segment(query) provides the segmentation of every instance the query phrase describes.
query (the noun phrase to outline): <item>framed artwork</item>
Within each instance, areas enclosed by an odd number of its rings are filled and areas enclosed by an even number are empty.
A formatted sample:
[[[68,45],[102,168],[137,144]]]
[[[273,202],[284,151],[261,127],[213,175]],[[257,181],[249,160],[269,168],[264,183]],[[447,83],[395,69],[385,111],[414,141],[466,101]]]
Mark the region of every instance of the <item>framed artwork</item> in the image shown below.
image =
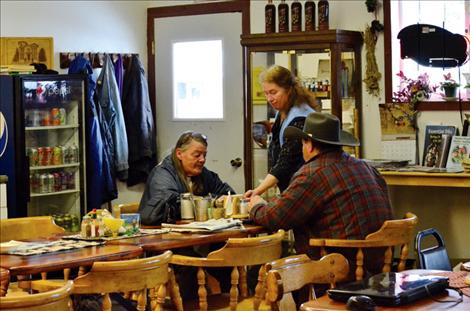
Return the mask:
[[[410,113],[409,110],[405,110],[409,106],[405,106],[401,109],[391,106],[387,109],[386,104],[380,104],[379,107],[381,125],[382,139],[386,139],[392,136],[408,136],[414,139],[416,131],[410,121],[406,116],[407,113]]]
[[[46,65],[48,69],[53,69],[53,37],[0,37],[0,45],[1,49],[0,58],[0,65],[29,65],[32,63],[42,63]]]
[[[266,69],[262,66],[256,66],[258,67],[253,67],[252,74],[252,98],[253,104],[258,105],[266,104],[267,102],[261,85],[259,81],[259,75]]]

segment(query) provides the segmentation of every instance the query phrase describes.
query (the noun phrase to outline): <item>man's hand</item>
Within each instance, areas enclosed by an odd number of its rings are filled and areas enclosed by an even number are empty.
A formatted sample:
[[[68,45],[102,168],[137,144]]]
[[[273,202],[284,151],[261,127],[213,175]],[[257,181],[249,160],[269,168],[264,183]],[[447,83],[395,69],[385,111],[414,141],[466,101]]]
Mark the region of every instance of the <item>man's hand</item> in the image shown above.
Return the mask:
[[[267,204],[267,203],[262,197],[258,195],[253,195],[255,196],[251,196],[250,202],[248,206],[248,212],[249,214],[253,206],[260,203]]]

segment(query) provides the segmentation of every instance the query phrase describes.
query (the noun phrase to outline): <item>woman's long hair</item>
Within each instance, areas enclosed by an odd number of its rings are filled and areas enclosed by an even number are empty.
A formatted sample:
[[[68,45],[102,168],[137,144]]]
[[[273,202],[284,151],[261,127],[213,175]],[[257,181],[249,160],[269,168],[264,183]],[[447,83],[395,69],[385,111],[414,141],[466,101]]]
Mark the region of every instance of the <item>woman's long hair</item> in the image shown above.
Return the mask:
[[[202,144],[207,148],[207,139],[205,135],[192,131],[185,131],[179,138],[175,146],[172,151],[171,155],[173,164],[176,170],[178,176],[188,192],[196,194],[203,194],[204,188],[201,176],[195,176],[191,177],[192,187],[189,183],[188,178],[185,173],[181,162],[176,155],[176,151],[178,148],[183,151],[187,150],[189,145],[193,140]]]
[[[289,96],[288,100],[289,104],[289,109],[295,105],[299,105],[303,103],[307,103],[311,107],[317,111],[320,111],[320,108],[317,102],[315,95],[309,90],[303,86],[301,84],[295,76],[287,68],[277,65],[273,65],[260,74],[260,83],[275,83],[275,84],[289,92]]]

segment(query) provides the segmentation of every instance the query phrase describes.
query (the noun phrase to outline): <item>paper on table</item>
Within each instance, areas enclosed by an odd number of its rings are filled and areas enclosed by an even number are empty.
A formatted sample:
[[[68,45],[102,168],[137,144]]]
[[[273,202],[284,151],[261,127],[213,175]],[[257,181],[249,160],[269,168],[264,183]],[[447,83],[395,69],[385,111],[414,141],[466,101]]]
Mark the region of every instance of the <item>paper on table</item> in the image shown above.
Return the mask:
[[[14,240],[10,240],[12,241],[0,243],[0,253],[6,253],[15,249],[21,246],[25,246],[31,243],[26,242],[23,242]]]
[[[242,220],[226,219],[211,219],[203,222],[192,222],[188,224],[174,224],[162,223],[162,228],[169,228],[173,231],[176,231],[209,232],[225,229],[237,226],[242,226]]]

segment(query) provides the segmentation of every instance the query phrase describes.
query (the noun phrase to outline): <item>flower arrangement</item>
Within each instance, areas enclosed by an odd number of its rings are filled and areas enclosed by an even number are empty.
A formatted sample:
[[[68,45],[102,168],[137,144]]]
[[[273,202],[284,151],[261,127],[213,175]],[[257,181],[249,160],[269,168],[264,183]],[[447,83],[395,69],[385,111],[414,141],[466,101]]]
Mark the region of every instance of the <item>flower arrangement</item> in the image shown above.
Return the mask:
[[[386,104],[394,120],[396,125],[404,124],[403,119],[406,118],[413,127],[416,128],[416,104],[419,102],[430,98],[431,94],[435,92],[437,88],[437,86],[431,84],[427,73],[420,74],[417,79],[413,79],[406,77],[402,71],[397,74],[400,78],[401,89],[397,92],[393,92],[392,100],[393,104]],[[399,116],[395,116],[392,112],[392,108],[401,112]]]

